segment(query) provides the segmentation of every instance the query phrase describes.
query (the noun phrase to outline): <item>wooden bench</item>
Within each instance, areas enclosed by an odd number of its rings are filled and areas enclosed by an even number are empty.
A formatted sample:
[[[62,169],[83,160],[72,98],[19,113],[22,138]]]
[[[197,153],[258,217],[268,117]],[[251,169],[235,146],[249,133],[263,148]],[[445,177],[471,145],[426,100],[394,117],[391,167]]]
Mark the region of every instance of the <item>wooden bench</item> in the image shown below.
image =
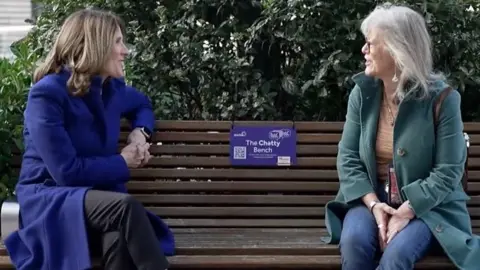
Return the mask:
[[[334,245],[324,245],[320,238],[325,235],[324,204],[333,198],[339,187],[336,169],[337,146],[343,126],[341,122],[297,122],[298,141],[297,145],[298,165],[294,167],[266,168],[231,168],[229,160],[229,138],[230,122],[185,121],[158,121],[151,152],[154,156],[146,168],[132,170],[132,179],[128,184],[129,192],[139,199],[146,207],[165,219],[174,231],[177,242],[177,255],[170,258],[173,269],[340,269],[340,256],[338,247]],[[469,133],[471,140],[469,167],[469,193],[473,198],[468,204],[475,232],[480,232],[480,123],[465,123],[465,131]],[[455,269],[445,256],[431,255],[417,264],[417,269]],[[5,248],[0,259],[0,268],[11,268]],[[120,148],[124,145],[128,130],[123,128]],[[265,125],[267,122],[241,122],[250,125]],[[292,123],[275,122],[288,126]],[[19,165],[19,156],[15,163]]]

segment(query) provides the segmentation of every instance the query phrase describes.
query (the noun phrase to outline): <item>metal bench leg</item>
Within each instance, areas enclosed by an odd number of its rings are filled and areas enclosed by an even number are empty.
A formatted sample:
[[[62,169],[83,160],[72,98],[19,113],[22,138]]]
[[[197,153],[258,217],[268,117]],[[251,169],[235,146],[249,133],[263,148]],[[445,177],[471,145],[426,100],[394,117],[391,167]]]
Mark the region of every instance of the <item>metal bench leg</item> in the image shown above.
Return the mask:
[[[1,238],[2,242],[12,233],[16,231],[20,228],[20,208],[16,198],[8,200],[3,202],[1,207],[0,214]]]

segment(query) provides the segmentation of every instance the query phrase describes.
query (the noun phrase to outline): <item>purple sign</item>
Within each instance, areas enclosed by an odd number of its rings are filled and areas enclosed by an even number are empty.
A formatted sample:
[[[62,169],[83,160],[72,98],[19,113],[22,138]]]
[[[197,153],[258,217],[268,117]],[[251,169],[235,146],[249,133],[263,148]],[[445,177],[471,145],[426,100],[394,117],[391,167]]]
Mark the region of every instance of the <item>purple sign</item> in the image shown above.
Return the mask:
[[[261,127],[233,126],[230,133],[230,161],[233,166],[290,166],[296,164],[296,131],[294,128],[282,127]]]

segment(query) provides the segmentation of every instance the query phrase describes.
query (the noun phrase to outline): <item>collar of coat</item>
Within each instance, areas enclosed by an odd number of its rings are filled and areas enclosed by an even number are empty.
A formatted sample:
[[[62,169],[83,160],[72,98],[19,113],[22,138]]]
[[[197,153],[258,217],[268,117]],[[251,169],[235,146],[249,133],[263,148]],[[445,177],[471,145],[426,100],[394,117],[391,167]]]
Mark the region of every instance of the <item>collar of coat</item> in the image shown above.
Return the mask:
[[[382,91],[382,81],[379,79],[371,76],[367,76],[364,71],[356,74],[352,78],[353,82],[360,88],[361,92],[363,98],[379,98]],[[444,89],[448,86],[444,81],[438,80],[433,82],[429,83],[429,89],[431,96],[426,98],[430,100],[435,97]],[[406,96],[403,102],[406,102],[410,100],[415,101],[417,96],[419,98],[418,91],[413,90],[411,93]],[[408,97],[413,95],[413,99]]]

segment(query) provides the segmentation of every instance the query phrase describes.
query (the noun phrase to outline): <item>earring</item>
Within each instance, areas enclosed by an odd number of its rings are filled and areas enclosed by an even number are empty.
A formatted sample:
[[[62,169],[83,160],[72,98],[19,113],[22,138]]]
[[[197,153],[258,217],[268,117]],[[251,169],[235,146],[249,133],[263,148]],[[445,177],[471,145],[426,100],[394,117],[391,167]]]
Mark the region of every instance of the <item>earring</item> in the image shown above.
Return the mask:
[[[398,82],[399,79],[398,78],[396,72],[395,73],[392,79],[392,82]]]

